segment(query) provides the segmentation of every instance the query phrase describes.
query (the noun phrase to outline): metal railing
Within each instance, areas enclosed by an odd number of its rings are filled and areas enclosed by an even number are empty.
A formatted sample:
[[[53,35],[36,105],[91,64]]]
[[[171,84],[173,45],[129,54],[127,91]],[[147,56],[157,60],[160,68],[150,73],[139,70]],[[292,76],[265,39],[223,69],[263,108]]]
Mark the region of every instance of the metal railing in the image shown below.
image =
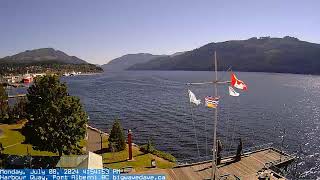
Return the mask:
[[[243,149],[243,152],[244,154],[257,151],[260,150],[270,148],[275,144],[271,143],[265,143],[267,144],[258,145],[256,146]]]
[[[177,164],[180,165],[184,165],[193,164],[198,162],[202,162],[211,161],[212,159],[212,155],[208,156],[204,156],[191,158],[181,159],[177,161]],[[267,144],[258,145],[256,146],[243,149],[243,154],[246,154],[254,152],[260,150],[270,148],[273,146],[273,143],[265,143]],[[233,157],[236,155],[235,152],[236,151],[231,151],[227,152],[221,152],[223,159]]]

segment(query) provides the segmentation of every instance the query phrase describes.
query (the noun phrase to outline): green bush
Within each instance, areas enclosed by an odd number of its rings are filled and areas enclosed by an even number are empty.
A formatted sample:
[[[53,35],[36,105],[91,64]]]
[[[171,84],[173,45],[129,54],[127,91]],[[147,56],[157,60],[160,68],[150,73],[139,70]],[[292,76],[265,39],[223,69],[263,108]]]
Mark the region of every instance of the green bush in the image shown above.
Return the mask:
[[[176,162],[176,158],[172,155],[168,153],[162,151],[156,150],[154,150],[152,154],[156,155],[157,156],[167,160],[171,162]]]

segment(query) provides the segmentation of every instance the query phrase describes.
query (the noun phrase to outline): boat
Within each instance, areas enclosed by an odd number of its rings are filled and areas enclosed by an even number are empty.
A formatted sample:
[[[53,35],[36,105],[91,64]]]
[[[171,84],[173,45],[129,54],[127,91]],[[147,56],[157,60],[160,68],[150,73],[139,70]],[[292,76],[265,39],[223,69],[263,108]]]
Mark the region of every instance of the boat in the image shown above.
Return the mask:
[[[73,70],[70,74],[70,76],[74,76],[78,74],[74,71]]]
[[[66,72],[62,75],[65,76],[70,76],[70,74]]]
[[[75,76],[81,74],[81,72],[77,72],[73,71],[72,72],[68,73],[70,72],[66,72],[62,75],[65,76]]]
[[[27,84],[32,82],[33,80],[33,76],[32,76],[29,74],[25,74],[23,77],[22,81],[24,82],[22,83],[27,83]]]

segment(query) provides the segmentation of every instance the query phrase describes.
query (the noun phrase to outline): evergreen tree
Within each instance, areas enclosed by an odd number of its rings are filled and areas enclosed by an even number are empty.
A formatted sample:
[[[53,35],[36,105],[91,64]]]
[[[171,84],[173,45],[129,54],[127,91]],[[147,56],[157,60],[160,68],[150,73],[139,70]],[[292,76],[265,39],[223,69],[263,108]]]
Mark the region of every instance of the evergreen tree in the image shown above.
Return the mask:
[[[0,122],[5,122],[8,118],[8,107],[9,109],[8,102],[8,96],[6,91],[3,85],[1,83],[0,86]]]
[[[109,147],[113,147],[113,150],[116,152],[124,150],[126,147],[125,137],[119,120],[117,118],[114,122],[109,138]]]
[[[153,153],[151,152],[155,151],[155,149],[154,144],[152,139],[148,139],[148,142],[146,148],[146,152],[149,153]]]
[[[26,107],[27,109],[27,99],[25,98],[19,98],[15,104],[13,108],[13,113],[15,118],[19,120],[22,119],[26,118],[27,116]]]
[[[60,82],[57,76],[46,76],[36,79],[34,84],[29,88],[27,96],[28,100],[27,105],[27,112],[30,117],[23,129],[23,133],[26,138],[26,142],[33,145],[34,149],[39,150],[55,152],[59,153],[60,157],[63,153],[68,154],[80,151],[81,147],[78,143],[85,137],[87,120],[87,116],[83,109],[79,99],[71,96],[67,92],[67,86],[63,83]]]

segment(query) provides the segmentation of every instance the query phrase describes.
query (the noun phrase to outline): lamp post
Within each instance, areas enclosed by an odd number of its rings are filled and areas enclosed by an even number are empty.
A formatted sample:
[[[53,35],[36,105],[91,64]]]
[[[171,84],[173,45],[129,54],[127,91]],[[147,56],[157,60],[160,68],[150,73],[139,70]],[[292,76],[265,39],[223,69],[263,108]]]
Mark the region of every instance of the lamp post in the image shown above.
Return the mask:
[[[130,129],[128,131],[128,145],[129,149],[128,147],[129,152],[128,150],[128,157],[129,155],[128,160],[132,160],[132,133]]]
[[[100,139],[101,139],[100,143],[101,149],[100,147],[101,151],[102,153],[103,145],[103,135],[102,137],[103,134],[101,130],[100,132]]]

